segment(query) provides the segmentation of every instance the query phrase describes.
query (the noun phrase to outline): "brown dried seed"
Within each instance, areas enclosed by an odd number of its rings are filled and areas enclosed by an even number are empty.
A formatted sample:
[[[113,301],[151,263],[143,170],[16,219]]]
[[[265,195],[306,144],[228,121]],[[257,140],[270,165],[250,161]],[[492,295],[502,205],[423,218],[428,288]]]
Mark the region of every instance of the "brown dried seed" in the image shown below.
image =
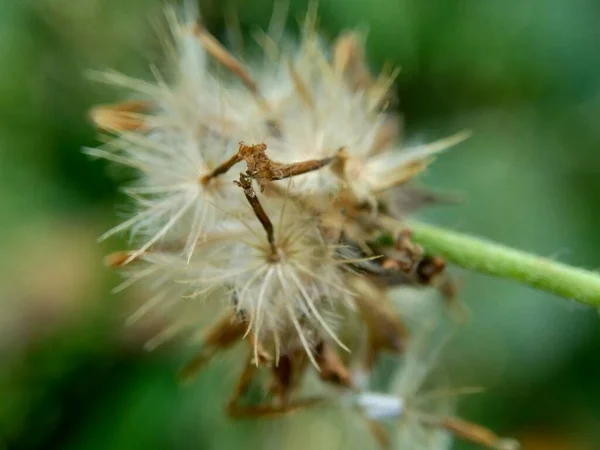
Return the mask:
[[[270,390],[271,395],[276,398],[281,405],[289,404],[293,394],[298,388],[308,365],[308,360],[305,352],[296,350],[281,356],[277,364],[273,365],[271,369],[272,376]]]
[[[109,254],[105,257],[104,262],[107,267],[113,268],[120,267],[124,266],[126,262],[133,252],[129,251],[120,251]]]
[[[144,120],[139,115],[151,108],[148,102],[140,100],[132,100],[127,102],[111,105],[100,105],[93,108],[90,112],[91,119],[98,129],[109,132],[132,131],[138,130],[144,128],[145,124]]]
[[[354,389],[354,387],[350,373],[335,350],[329,343],[323,341],[316,347],[315,358],[320,369],[319,375],[322,380],[345,388]]]

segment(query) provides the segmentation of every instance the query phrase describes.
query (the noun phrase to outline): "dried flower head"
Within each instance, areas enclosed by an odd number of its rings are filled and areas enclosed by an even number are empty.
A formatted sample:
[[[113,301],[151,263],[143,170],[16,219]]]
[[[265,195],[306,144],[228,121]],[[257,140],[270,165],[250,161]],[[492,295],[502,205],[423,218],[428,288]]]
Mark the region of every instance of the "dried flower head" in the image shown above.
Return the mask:
[[[105,234],[102,239],[128,228],[138,246],[129,253],[124,265],[151,251],[181,253],[195,277],[196,295],[202,297],[214,291],[216,284],[226,286],[257,341],[273,340],[277,349],[280,344],[277,335],[292,327],[312,358],[313,334],[323,332],[339,343],[328,315],[351,303],[352,294],[344,286],[344,272],[340,267],[352,252],[339,252],[340,241],[333,238],[323,212],[334,210],[349,211],[365,202],[374,205],[378,193],[407,181],[429,162],[431,155],[459,138],[410,151],[397,152],[398,144],[387,138],[391,124],[382,105],[393,80],[389,75],[373,81],[357,56],[362,53],[357,35],[343,35],[334,46],[331,59],[315,33],[312,15],[307,19],[299,46],[287,55],[284,50],[274,59],[266,58],[264,68],[255,75],[211,36],[194,15],[181,22],[171,10],[167,15],[170,26],[169,57],[175,69],[173,79],[168,82],[159,77],[152,83],[112,73],[102,75],[103,80],[132,90],[136,98],[114,106],[100,106],[91,113],[99,128],[114,135],[103,148],[87,150],[90,154],[138,169],[139,176],[135,184],[124,189],[137,205],[137,213]],[[237,79],[219,77],[208,58],[232,71]],[[240,140],[263,135],[265,143],[245,144]],[[247,170],[238,178],[235,168]],[[197,251],[200,264],[191,258]],[[356,79],[359,68],[364,79]]]
[[[282,21],[276,21],[263,41],[264,57],[246,64],[245,55],[230,53],[204,26],[189,1],[181,18],[172,10],[167,11],[168,32],[164,42],[169,70],[164,76],[153,70],[155,80],[145,81],[110,72],[96,78],[130,91],[129,98],[120,104],[96,107],[90,115],[100,130],[108,134],[106,144],[87,153],[136,169],[137,179],[125,189],[136,207],[133,215],[101,238],[129,229],[134,247],[110,257],[110,265],[124,267],[129,277],[118,289],[143,281],[153,294],[132,320],[152,310],[168,315],[173,323],[150,344],[154,346],[186,327],[206,322],[204,346],[181,374],[186,378],[197,371],[215,354],[246,338],[249,345],[248,360],[227,410],[234,417],[275,415],[320,403],[320,398],[296,398],[309,362],[318,370],[320,381],[344,391],[361,390],[380,353],[408,354],[392,394],[360,393],[358,403],[372,423],[385,418],[401,419],[397,440],[406,448],[445,448],[448,432],[474,435],[478,431],[451,417],[451,404],[418,394],[430,364],[415,356],[414,344],[388,294],[391,288],[445,286],[444,262],[410,242],[410,233],[398,219],[436,198],[407,185],[439,152],[469,137],[466,131],[430,144],[405,149],[400,140],[400,122],[389,109],[396,70],[374,77],[366,65],[362,38],[354,32],[344,33],[330,46],[317,36],[314,13],[309,11],[297,44],[282,43]],[[239,405],[256,370],[267,370],[271,378],[267,404]],[[482,433],[475,441],[489,446]],[[350,352],[338,355],[338,346]]]
[[[248,322],[248,331],[266,348],[278,355],[293,347],[298,340],[312,359],[314,347],[325,334],[344,347],[334,331],[336,309],[345,307],[352,302],[352,294],[344,285],[342,265],[347,264],[348,260],[338,256],[343,254],[337,246],[327,243],[312,217],[306,218],[286,198],[277,203],[270,201],[268,213],[262,207],[265,197],[256,192],[247,178],[242,175],[243,186],[258,212],[258,217],[244,222],[246,229],[214,241],[209,238],[197,246],[198,257],[192,257],[189,266],[192,283],[198,286],[198,293],[215,291],[222,286],[229,286],[237,314]],[[294,330],[297,338],[290,341],[290,330]],[[265,229],[255,229],[260,221]],[[287,334],[287,342],[281,340]]]
[[[286,47],[273,59],[269,53],[257,77],[208,33],[189,7],[183,22],[169,10],[170,39],[164,44],[175,72],[169,83],[157,75],[155,82],[138,81],[116,73],[103,74],[103,80],[132,90],[136,98],[114,106],[100,106],[91,113],[99,128],[114,136],[101,149],[88,149],[88,153],[138,169],[139,176],[135,184],[124,189],[137,205],[136,214],[104,235],[102,239],[129,228],[137,245],[120,265],[142,258],[147,262],[155,261],[155,267],[144,268],[129,281],[149,276],[168,279],[173,271],[169,264],[158,264],[155,255],[160,254],[187,262],[186,273],[194,295],[203,299],[224,287],[239,316],[246,321],[255,341],[278,353],[289,346],[279,338],[293,330],[314,364],[313,348],[325,335],[345,348],[333,329],[332,315],[340,309],[353,306],[353,292],[346,287],[344,265],[361,263],[355,249],[359,248],[365,261],[378,256],[373,249],[364,248],[374,228],[363,223],[372,211],[363,210],[362,204],[377,205],[377,194],[407,181],[429,163],[431,155],[465,136],[407,151],[398,151],[385,103],[393,78],[392,73],[373,80],[361,59],[361,43],[356,34],[344,34],[334,45],[330,56],[314,31],[314,17],[309,13],[299,46],[286,55]],[[344,242],[347,227],[343,225],[334,233],[326,215],[335,210],[343,222],[356,220],[358,244]],[[235,78],[219,77],[209,59],[229,70]],[[233,145],[252,136],[264,136],[264,143]],[[235,167],[246,171],[237,178]],[[148,305],[157,304],[158,293]]]

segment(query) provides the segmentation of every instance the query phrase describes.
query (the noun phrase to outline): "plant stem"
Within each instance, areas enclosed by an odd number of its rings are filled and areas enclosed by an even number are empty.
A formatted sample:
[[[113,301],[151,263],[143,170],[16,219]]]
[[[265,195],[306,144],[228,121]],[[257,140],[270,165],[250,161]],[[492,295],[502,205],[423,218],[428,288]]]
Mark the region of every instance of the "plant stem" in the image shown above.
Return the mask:
[[[501,278],[507,278],[584,304],[600,307],[600,274],[570,266],[469,235],[459,233],[419,222],[411,222],[407,225],[412,231],[413,240],[424,247],[427,252],[444,257],[450,262],[462,267]]]

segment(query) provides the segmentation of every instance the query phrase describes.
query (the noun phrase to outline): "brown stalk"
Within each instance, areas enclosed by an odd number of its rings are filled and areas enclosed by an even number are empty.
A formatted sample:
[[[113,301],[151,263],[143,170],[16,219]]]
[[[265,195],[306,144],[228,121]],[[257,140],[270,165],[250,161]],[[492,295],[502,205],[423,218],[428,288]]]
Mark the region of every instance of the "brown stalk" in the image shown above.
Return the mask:
[[[238,152],[207,174],[203,175],[200,179],[200,181],[203,185],[207,185],[210,181],[212,179],[227,172],[229,169],[242,160],[241,156]]]
[[[270,245],[273,257],[278,254],[275,246],[274,229],[273,225],[264,209],[263,208],[252,186],[252,178],[247,174],[241,173],[239,180],[234,182],[243,189],[244,195],[251,206],[256,216],[262,225],[266,232],[268,241]]]
[[[202,176],[200,180],[203,184],[207,184],[212,179],[227,172],[232,167],[239,162],[245,160],[248,166],[248,171],[257,174],[264,167],[270,163],[270,161],[264,152],[267,149],[266,144],[246,145],[242,142],[239,142],[238,152],[236,153],[209,173]]]
[[[321,159],[310,160],[289,164],[272,163],[271,168],[272,171],[271,180],[280,180],[303,174],[317,170],[327,165],[337,157],[334,156],[332,157],[328,157]]]
[[[321,159],[309,160],[296,163],[284,164],[272,161],[266,154],[267,145],[263,143],[252,145],[247,145],[240,141],[238,152],[232,156],[226,161],[209,173],[204,175],[200,179],[201,184],[206,184],[212,179],[226,172],[237,163],[243,160],[247,163],[247,175],[257,180],[262,193],[269,186],[272,181],[281,180],[313,171],[317,170],[340,158],[342,154],[340,150],[336,156]]]
[[[208,32],[201,22],[197,21],[193,29],[193,32],[209,55],[210,55],[240,79],[245,86],[254,96],[264,111],[269,111],[269,107],[267,103],[260,93],[257,84],[240,61],[236,58],[212,35]]]
[[[271,181],[281,180],[320,169],[335,160],[338,156],[329,157],[321,159],[309,160],[296,163],[284,164],[272,161],[266,154],[266,144],[261,144],[248,146],[240,142],[239,155],[246,161],[248,168],[248,173],[258,181],[262,193],[268,187]]]

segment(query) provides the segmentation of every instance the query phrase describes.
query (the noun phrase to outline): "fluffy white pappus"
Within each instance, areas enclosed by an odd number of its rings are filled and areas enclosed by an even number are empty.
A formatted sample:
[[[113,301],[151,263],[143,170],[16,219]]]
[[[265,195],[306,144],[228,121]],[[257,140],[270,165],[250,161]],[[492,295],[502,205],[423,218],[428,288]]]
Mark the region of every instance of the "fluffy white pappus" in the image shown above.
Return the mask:
[[[227,289],[215,286],[215,290],[205,295],[201,303],[192,297],[192,289],[186,281],[189,277],[188,267],[178,253],[162,252],[147,252],[137,257],[133,263],[126,266],[122,273],[126,279],[112,291],[116,293],[128,288],[135,288],[145,299],[128,317],[127,324],[132,326],[148,317],[167,319],[162,330],[148,340],[145,344],[146,350],[152,350],[174,338],[184,333],[194,338],[203,327],[224,311],[226,307],[221,300],[222,295],[227,295]]]
[[[430,373],[432,361],[424,359],[416,355],[410,355],[397,373],[391,390],[395,397],[403,399],[406,404],[406,408],[403,415],[398,418],[393,437],[397,447],[409,450],[428,449],[446,449],[452,447],[452,435],[447,431],[439,427],[433,426],[427,423],[428,418],[441,419],[451,416],[455,410],[456,396],[442,391],[425,392],[425,383]]]
[[[373,420],[387,420],[400,418],[404,410],[404,400],[400,397],[377,393],[365,392],[359,395],[356,401],[358,405],[363,411],[366,416]]]
[[[438,389],[427,391],[431,378],[432,372],[439,360],[439,355],[449,336],[439,331],[439,322],[434,326],[430,323],[416,330],[411,337],[411,344],[400,365],[396,370],[389,389],[385,392],[375,392],[363,391],[355,397],[356,404],[367,417],[375,421],[393,422],[392,440],[394,448],[413,450],[431,449],[440,450],[449,449],[452,444],[452,434],[438,426],[432,426],[431,421],[451,417],[455,409],[456,392]],[[443,339],[438,339],[441,333]]]
[[[377,154],[368,158],[363,169],[363,180],[372,194],[376,195],[404,183],[409,180],[426,167],[437,154],[464,141],[470,137],[471,131],[462,131],[451,136],[426,144],[404,148],[400,147],[391,148],[389,151]]]
[[[284,112],[294,97],[295,86],[288,70],[288,65],[305,53],[302,48],[281,42],[281,36],[273,36],[279,32],[275,31],[263,36],[264,57],[245,62],[245,54],[237,54],[224,49],[221,44],[202,27],[198,13],[193,7],[188,7],[185,15],[179,21],[174,13],[168,13],[171,32],[171,37],[166,39],[165,47],[172,56],[170,64],[175,68],[175,82],[171,88],[182,100],[194,109],[188,117],[215,134],[238,140],[261,142],[267,140],[276,128],[275,122]]]
[[[379,79],[368,84],[356,86],[344,71],[336,66],[336,62],[329,49],[310,33],[300,41],[298,55],[282,53],[278,56],[284,63],[289,60],[287,77],[279,77],[284,86],[281,91],[289,91],[292,85],[292,95],[281,106],[275,122],[277,132],[266,140],[271,158],[284,163],[333,157],[343,148],[345,157],[329,168],[295,177],[293,190],[301,193],[336,194],[343,188],[349,188],[359,202],[375,203],[375,199],[381,192],[407,182],[428,165],[434,155],[467,139],[470,133],[463,132],[429,144],[405,148],[390,136],[398,134],[399,122],[381,106],[383,96],[387,95],[396,74],[381,75]]]
[[[273,243],[270,242],[264,229],[254,226],[258,221],[255,217],[244,222],[247,228],[245,233],[234,233],[215,244],[209,240],[200,244],[189,265],[193,275],[189,280],[197,286],[196,295],[203,295],[214,290],[216,286],[226,286],[231,290],[233,302],[240,316],[248,321],[248,330],[255,338],[255,354],[259,344],[274,352],[276,358],[296,346],[304,349],[315,366],[314,347],[321,339],[331,339],[347,350],[336,334],[336,311],[352,305],[352,294],[344,285],[342,266],[348,261],[336,258],[337,251],[323,239],[314,220],[302,216],[285,200],[277,206],[272,202],[266,209],[273,225]]]
[[[390,86],[393,74],[363,85],[351,84],[342,63],[319,40],[309,20],[295,49],[287,45],[264,55],[264,60],[246,67],[201,26],[194,6],[187,5],[183,19],[168,10],[169,37],[163,39],[171,76],[168,83],[154,70],[156,81],[148,82],[113,73],[103,74],[100,78],[107,82],[129,89],[137,99],[132,103],[107,110],[96,110],[96,121],[105,129],[118,135],[103,148],[87,150],[90,154],[139,169],[139,184],[126,190],[137,202],[138,211],[133,217],[106,233],[103,238],[126,229],[143,238],[132,259],[157,243],[174,235],[185,241],[184,250],[189,260],[195,242],[219,220],[215,203],[230,213],[236,211],[240,195],[232,195],[233,170],[203,183],[203,177],[234,153],[238,141],[267,142],[269,156],[279,163],[292,163],[341,155],[331,166],[295,177],[291,191],[307,194],[337,195],[341,189],[349,188],[360,202],[376,203],[378,193],[407,181],[426,165],[432,155],[465,138],[461,135],[413,149],[398,151],[392,140],[383,144],[390,127],[389,115],[378,107]],[[222,75],[225,68],[232,72],[227,76]],[[279,42],[270,41],[276,49]]]
[[[139,243],[139,248],[131,254],[130,262],[157,243],[172,240],[179,240],[188,259],[197,240],[201,239],[204,233],[213,231],[225,218],[224,210],[230,215],[239,211],[244,202],[233,184],[234,172],[223,174],[205,183],[202,179],[235,152],[237,141],[222,136],[236,136],[237,132],[224,134],[214,128],[211,119],[213,114],[212,101],[217,94],[216,79],[207,72],[206,52],[190,30],[197,13],[189,1],[185,22],[180,22],[173,10],[166,11],[171,37],[163,39],[174,81],[169,85],[157,74],[155,82],[147,82],[111,72],[98,75],[99,80],[130,90],[136,100],[128,106],[118,106],[101,115],[107,109],[98,108],[93,113],[100,127],[116,135],[100,148],[85,149],[88,154],[137,169],[138,178],[134,184],[123,190],[134,199],[136,209],[132,217],[105,233],[100,240],[129,229],[133,239]],[[120,127],[124,118],[126,126]]]
[[[277,117],[276,125],[279,132],[268,141],[269,153],[273,159],[285,163],[291,163],[306,160],[333,157],[341,148],[345,148],[350,156],[363,158],[367,156],[376,139],[383,116],[368,110],[367,92],[353,90],[345,80],[343,73],[336,72],[327,53],[326,47],[310,34],[299,45],[300,51],[297,56],[280,54],[282,61],[289,61],[287,77],[293,87],[292,94],[283,107],[283,114]],[[295,178],[294,188],[301,192],[324,193],[336,193],[344,183],[330,170],[319,170]]]
[[[412,450],[426,449],[437,450],[451,449],[455,435],[495,450],[517,450],[521,447],[518,442],[512,439],[496,436],[493,432],[478,425],[464,421],[454,416],[458,398],[462,395],[481,393],[481,387],[448,388],[440,387],[440,378],[444,378],[448,375],[442,372],[439,367],[441,354],[453,331],[455,326],[443,312],[443,306],[437,302],[426,300],[440,300],[414,297],[410,300],[411,305],[404,301],[397,303],[404,316],[409,315],[412,323],[410,328],[412,332],[408,349],[395,371],[389,387],[385,392],[371,392],[365,389],[354,397],[354,402],[365,416],[373,420],[394,424],[392,435],[393,448]],[[364,387],[369,385],[363,382]]]
[[[385,110],[385,99],[393,81],[393,73],[373,79],[363,65],[359,41],[347,37],[328,47],[317,37],[312,19],[307,19],[298,45],[281,45],[278,38],[265,41],[263,58],[250,64],[228,52],[198,21],[198,13],[190,0],[181,18],[170,9],[167,13],[168,31],[162,40],[168,60],[165,79],[154,69],[154,81],[137,80],[117,73],[104,73],[100,79],[130,91],[132,102],[96,110],[96,123],[114,136],[101,148],[87,150],[89,154],[137,169],[137,180],[124,191],[134,199],[135,214],[103,235],[103,239],[122,231],[130,231],[135,247],[123,264],[142,258],[150,266],[131,278],[156,278],[161,286],[182,273],[169,272],[165,258],[156,258],[162,252],[178,260],[175,264],[185,266],[185,280],[176,287],[183,291],[172,298],[210,298],[216,291],[248,321],[248,330],[256,338],[254,352],[258,354],[258,345],[270,345],[278,355],[294,344],[304,348],[316,367],[313,349],[320,339],[330,339],[345,347],[336,334],[336,311],[353,305],[352,294],[345,286],[343,265],[362,262],[345,249],[330,245],[322,234],[318,221],[306,217],[314,202],[307,201],[305,211],[294,210],[293,201],[303,202],[308,195],[318,197],[313,204],[331,206],[331,199],[349,198],[374,205],[380,193],[407,181],[427,165],[433,155],[465,138],[465,134],[411,149],[402,149],[396,138],[398,125]],[[317,164],[301,166],[321,168],[273,183],[288,183],[288,209],[277,202],[276,190],[258,195],[272,226],[272,233],[248,203],[248,191],[234,185],[238,173],[252,164],[237,153],[238,141],[267,144],[267,155],[275,166],[335,157],[326,168]],[[173,301],[157,295],[149,304]],[[247,173],[249,179],[258,174]]]
[[[125,133],[102,149],[87,149],[88,154],[100,157],[138,169],[138,180],[131,186],[124,188],[125,192],[134,199],[136,210],[132,217],[102,235],[101,240],[125,230],[130,230],[132,237],[141,244],[131,255],[129,262],[158,243],[177,240],[189,258],[196,242],[202,239],[205,233],[219,228],[219,223],[226,219],[228,215],[242,210],[244,204],[233,182],[234,173],[215,178],[204,184],[202,179],[223,161],[233,146],[217,138],[204,136],[199,138],[181,130],[164,128],[154,130],[146,135]]]
[[[167,84],[155,70],[156,80],[152,83],[112,72],[96,75],[99,80],[130,90],[134,100],[115,107],[99,108],[93,111],[94,118],[101,128],[115,135],[104,147],[86,149],[87,154],[137,169],[139,178],[133,186],[125,188],[125,192],[134,198],[136,210],[132,217],[105,233],[101,240],[128,229],[140,247],[131,256],[130,261],[159,242],[172,239],[184,240],[184,251],[189,259],[196,241],[224,219],[223,211],[230,216],[239,212],[243,197],[231,182],[236,178],[234,169],[211,179],[209,183],[202,183],[202,178],[235,153],[239,140],[250,139],[258,142],[269,139],[269,121],[263,106],[269,104],[270,113],[293,91],[292,82],[287,82],[281,70],[265,71],[258,86],[265,103],[257,102],[256,95],[238,82],[221,79],[210,71],[205,48],[193,30],[197,17],[197,12],[189,1],[182,21],[170,8],[167,12],[169,35],[163,39],[172,80]]]

